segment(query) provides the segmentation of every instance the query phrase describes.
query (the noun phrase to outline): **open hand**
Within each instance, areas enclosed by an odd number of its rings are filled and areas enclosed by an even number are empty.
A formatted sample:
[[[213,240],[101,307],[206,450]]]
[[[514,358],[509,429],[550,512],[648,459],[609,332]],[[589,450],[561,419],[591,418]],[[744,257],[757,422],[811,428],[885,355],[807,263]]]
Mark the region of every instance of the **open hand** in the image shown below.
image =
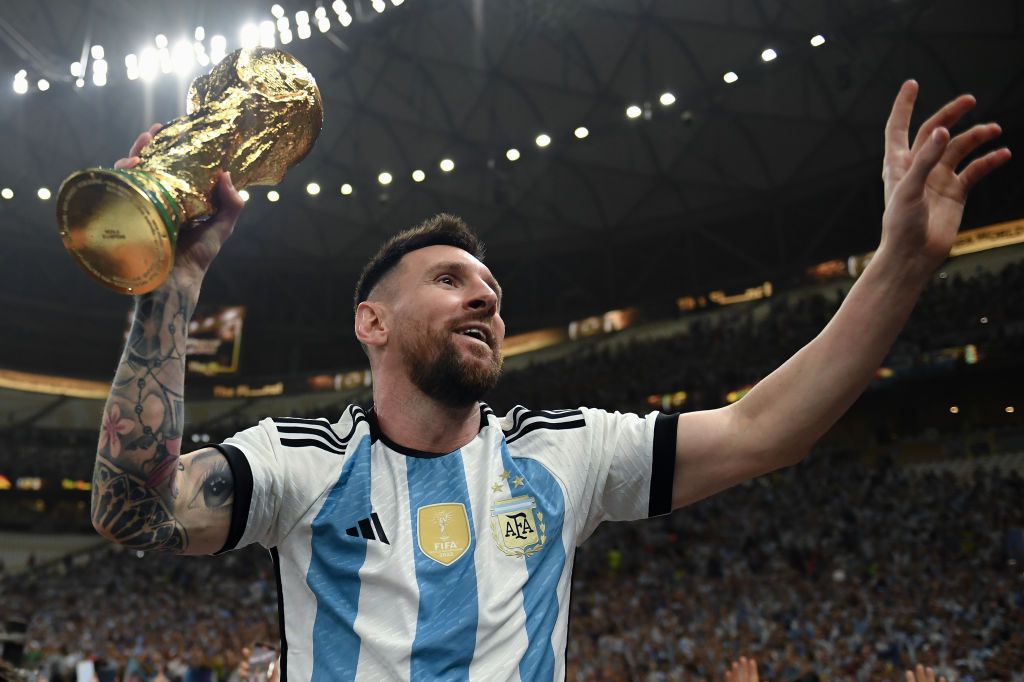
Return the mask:
[[[244,204],[243,199],[235,189],[228,172],[221,172],[218,176],[213,200],[219,210],[208,219],[196,222],[180,230],[175,251],[174,275],[190,284],[199,284],[224,243],[230,236]],[[129,169],[139,165],[141,152],[162,126],[158,122],[137,137],[127,157],[118,160],[113,166],[117,169]]]
[[[998,149],[973,160],[959,173],[956,168],[980,146],[998,137],[1002,130],[997,123],[978,124],[950,139],[949,129],[976,105],[976,99],[970,95],[961,95],[944,106],[920,127],[911,146],[909,142],[909,125],[919,85],[911,79],[902,85],[885,128],[885,154],[882,174],[886,207],[879,253],[887,253],[926,278],[947,258],[959,228],[968,192],[982,179],[1009,160],[1011,155],[1007,148]]]
[[[734,661],[731,667],[727,668],[725,674],[725,682],[758,682],[759,678],[756,660],[752,658],[741,657],[738,661]]]
[[[906,682],[936,682],[936,678],[934,670],[929,667],[927,668],[920,664],[918,664],[913,671],[907,670],[905,674]],[[940,676],[937,682],[946,682],[945,676]]]

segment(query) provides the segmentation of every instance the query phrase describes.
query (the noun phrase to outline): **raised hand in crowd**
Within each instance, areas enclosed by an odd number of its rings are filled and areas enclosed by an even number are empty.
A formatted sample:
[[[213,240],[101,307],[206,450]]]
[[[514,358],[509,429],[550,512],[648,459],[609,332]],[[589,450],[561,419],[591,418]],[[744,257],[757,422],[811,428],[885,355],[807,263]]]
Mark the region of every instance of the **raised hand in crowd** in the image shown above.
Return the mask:
[[[725,682],[758,682],[759,678],[757,664],[756,660],[752,658],[740,657],[740,659],[732,663],[731,667],[727,667],[724,678]]]

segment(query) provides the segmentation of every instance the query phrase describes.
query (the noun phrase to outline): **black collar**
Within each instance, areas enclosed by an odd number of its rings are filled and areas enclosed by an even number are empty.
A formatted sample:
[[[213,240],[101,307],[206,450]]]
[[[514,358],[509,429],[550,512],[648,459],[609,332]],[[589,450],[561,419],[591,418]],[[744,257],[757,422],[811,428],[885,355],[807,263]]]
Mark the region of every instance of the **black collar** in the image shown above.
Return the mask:
[[[388,438],[381,430],[372,405],[365,413],[370,427],[371,444],[379,440],[390,449],[408,456],[420,458],[438,458],[452,453],[446,452],[431,452],[413,449],[399,444]],[[479,430],[481,431],[488,426],[488,415],[493,414],[489,406],[482,402],[479,404],[480,410],[480,423]]]

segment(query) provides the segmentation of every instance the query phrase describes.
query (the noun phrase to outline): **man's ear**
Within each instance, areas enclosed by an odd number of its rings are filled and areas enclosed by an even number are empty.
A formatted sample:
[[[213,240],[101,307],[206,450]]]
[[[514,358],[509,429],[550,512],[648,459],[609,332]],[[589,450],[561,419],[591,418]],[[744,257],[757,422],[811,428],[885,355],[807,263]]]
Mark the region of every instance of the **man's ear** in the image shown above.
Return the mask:
[[[355,333],[359,342],[367,346],[382,346],[386,344],[388,339],[389,328],[385,320],[383,307],[379,302],[371,301],[362,301],[357,307],[355,317]]]

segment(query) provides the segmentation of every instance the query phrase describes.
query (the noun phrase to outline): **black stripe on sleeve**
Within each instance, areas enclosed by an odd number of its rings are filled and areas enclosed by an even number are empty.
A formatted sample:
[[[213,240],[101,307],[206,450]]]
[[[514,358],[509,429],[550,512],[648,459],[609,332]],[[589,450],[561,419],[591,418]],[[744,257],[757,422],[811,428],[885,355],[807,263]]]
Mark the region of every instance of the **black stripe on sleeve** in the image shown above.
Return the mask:
[[[326,451],[335,454],[344,455],[346,450],[340,449],[322,441],[310,438],[309,439],[301,438],[293,438],[281,437],[280,442],[283,446],[292,447],[312,447]]]
[[[299,435],[314,435],[322,438],[331,444],[340,448],[344,448],[346,443],[342,441],[332,429],[318,426],[307,426],[301,425],[297,426],[277,425],[278,434]]]
[[[251,468],[247,458],[236,446],[224,443],[212,445],[225,456],[232,473],[234,484],[234,498],[232,504],[230,527],[227,539],[224,546],[215,554],[220,554],[236,548],[244,533],[247,523],[251,503],[253,484],[253,478]]]
[[[659,414],[656,418],[653,441],[649,507],[648,516],[651,517],[670,513],[672,509],[672,496],[675,470],[678,414]]]
[[[537,421],[529,423],[514,434],[506,438],[506,444],[511,444],[522,437],[534,431],[542,429],[553,430],[562,430],[579,428],[583,428],[587,425],[584,419],[578,419],[580,420],[551,422],[547,421]]]
[[[284,594],[282,586],[280,559],[278,551],[276,547],[269,549],[274,566],[278,599],[279,621],[279,631],[281,646],[279,658],[280,682],[287,682],[287,670],[288,648],[286,634],[284,600]]]

